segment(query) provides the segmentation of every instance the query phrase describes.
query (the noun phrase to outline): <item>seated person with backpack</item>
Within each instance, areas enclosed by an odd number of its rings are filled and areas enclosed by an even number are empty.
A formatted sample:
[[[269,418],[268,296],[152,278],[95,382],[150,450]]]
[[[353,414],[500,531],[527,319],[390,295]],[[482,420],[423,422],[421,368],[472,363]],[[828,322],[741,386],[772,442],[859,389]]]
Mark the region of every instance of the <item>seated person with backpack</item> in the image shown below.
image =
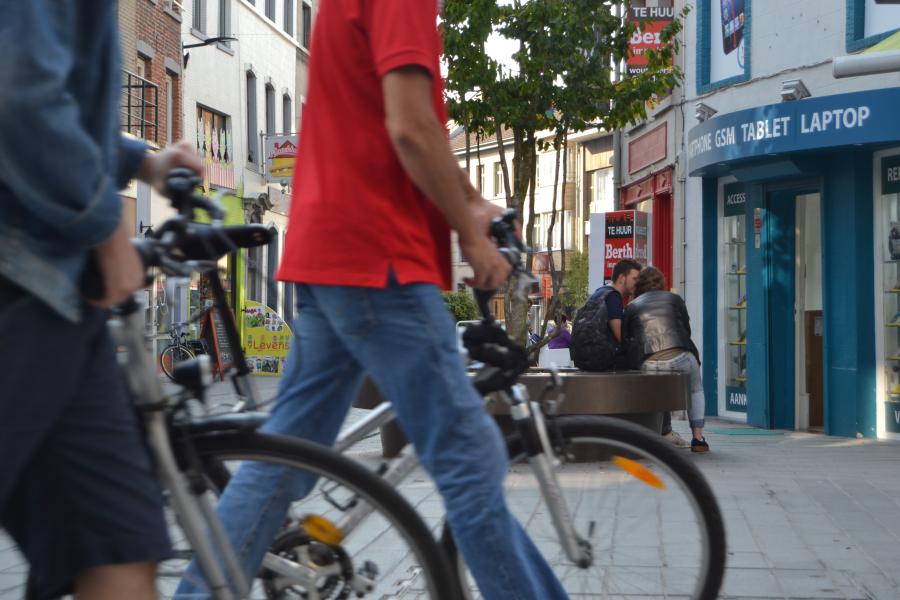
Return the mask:
[[[705,404],[700,368],[698,351],[692,341],[689,317],[683,298],[666,290],[665,278],[659,270],[653,267],[646,267],[640,273],[635,286],[635,297],[624,311],[623,328],[623,351],[629,368],[640,369],[646,372],[682,372],[690,375],[691,400],[689,410],[689,419],[693,437],[690,445],[693,452],[709,452],[709,447],[703,435]]]
[[[633,259],[625,259],[615,264],[612,275],[612,283],[598,288],[577,313],[573,325],[570,342],[570,353],[575,366],[580,370],[597,372],[608,371],[618,367],[623,367],[619,348],[622,340],[622,321],[624,313],[624,300],[633,294],[642,265]]]

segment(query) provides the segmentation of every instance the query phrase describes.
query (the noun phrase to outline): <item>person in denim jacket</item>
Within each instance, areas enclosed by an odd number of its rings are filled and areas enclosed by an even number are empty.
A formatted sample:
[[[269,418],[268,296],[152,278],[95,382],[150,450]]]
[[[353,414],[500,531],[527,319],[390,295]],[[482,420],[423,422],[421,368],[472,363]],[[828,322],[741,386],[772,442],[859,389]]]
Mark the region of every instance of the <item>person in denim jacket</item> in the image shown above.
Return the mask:
[[[170,553],[159,490],[115,359],[115,349],[105,328],[106,309],[123,301],[143,285],[143,267],[129,240],[134,227],[125,220],[118,190],[136,176],[161,190],[167,170],[180,165],[200,171],[203,165],[188,144],[177,144],[151,155],[145,142],[123,137],[119,128],[121,88],[116,3],[110,0],[0,0],[0,215],[0,414],[0,524],[14,539],[30,565],[28,597],[56,597],[74,590],[83,598],[154,598],[155,563]],[[89,259],[93,262],[98,294],[89,302],[79,288]]]

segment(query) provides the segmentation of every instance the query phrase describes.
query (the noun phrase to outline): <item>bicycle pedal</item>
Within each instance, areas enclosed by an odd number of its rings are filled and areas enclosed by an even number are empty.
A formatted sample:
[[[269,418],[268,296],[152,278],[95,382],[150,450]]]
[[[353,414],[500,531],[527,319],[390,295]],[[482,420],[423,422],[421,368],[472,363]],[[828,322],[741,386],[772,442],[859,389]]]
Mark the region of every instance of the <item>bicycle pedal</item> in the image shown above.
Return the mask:
[[[301,522],[301,527],[310,538],[321,543],[331,546],[337,546],[344,540],[344,534],[339,527],[338,527],[328,519],[320,515],[306,515]]]

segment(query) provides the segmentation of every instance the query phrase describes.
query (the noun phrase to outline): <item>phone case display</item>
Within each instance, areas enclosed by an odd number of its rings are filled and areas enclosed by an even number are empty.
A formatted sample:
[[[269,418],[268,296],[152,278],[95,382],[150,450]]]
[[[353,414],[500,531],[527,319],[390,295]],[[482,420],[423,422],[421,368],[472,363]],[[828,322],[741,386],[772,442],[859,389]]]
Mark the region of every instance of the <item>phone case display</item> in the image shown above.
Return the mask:
[[[900,433],[900,418],[895,418],[900,412],[900,195],[894,193],[882,195],[882,228],[883,234],[881,258],[883,263],[884,333],[885,371],[886,375],[885,422],[887,431]]]
[[[725,216],[724,254],[725,266],[724,294],[725,304],[725,331],[727,343],[726,383],[728,394],[728,410],[746,411],[744,391],[747,379],[747,362],[746,358],[747,338],[746,234],[746,215]]]
[[[723,47],[724,54],[729,54],[738,48],[743,37],[744,22],[745,18],[744,9],[744,0],[720,0],[721,4],[721,20]]]

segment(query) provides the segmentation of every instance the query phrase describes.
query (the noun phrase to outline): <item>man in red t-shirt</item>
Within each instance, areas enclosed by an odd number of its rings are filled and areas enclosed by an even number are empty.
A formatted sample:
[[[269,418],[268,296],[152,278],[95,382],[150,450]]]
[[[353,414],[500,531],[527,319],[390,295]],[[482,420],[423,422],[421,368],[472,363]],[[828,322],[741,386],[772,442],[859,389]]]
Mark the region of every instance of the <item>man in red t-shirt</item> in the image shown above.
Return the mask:
[[[450,227],[458,231],[461,247],[474,272],[471,285],[493,289],[505,283],[511,269],[488,236],[489,220],[500,212],[474,190],[452,156],[446,134],[439,60],[441,51],[436,0],[322,0],[312,43],[308,98],[303,117],[290,221],[279,278],[297,284],[298,319],[295,324],[296,336],[266,432],[298,436],[331,445],[367,374],[396,409],[397,420],[442,494],[453,533],[484,598],[553,599],[567,597],[549,566],[508,510],[502,493],[508,458],[500,435],[467,377],[457,349],[454,323],[438,291],[450,285]],[[290,504],[307,493],[313,482],[306,477],[285,483],[281,470],[258,465],[241,467],[222,497],[219,511],[250,577],[255,573]]]

